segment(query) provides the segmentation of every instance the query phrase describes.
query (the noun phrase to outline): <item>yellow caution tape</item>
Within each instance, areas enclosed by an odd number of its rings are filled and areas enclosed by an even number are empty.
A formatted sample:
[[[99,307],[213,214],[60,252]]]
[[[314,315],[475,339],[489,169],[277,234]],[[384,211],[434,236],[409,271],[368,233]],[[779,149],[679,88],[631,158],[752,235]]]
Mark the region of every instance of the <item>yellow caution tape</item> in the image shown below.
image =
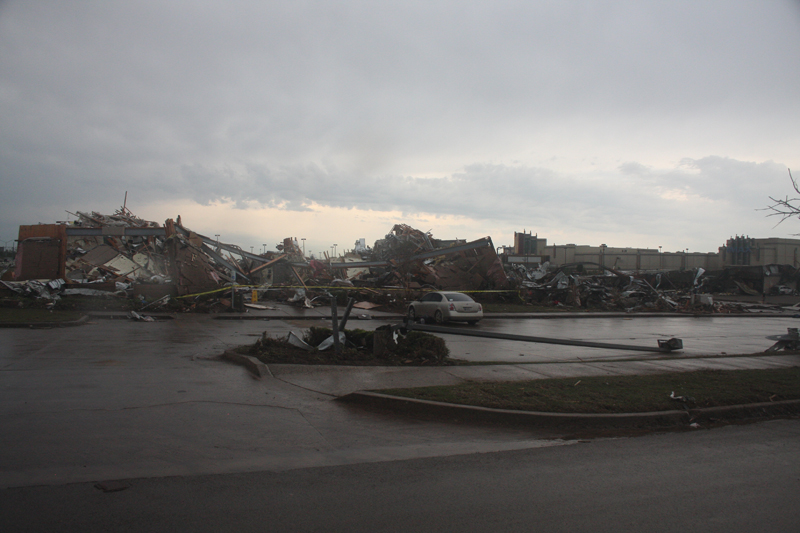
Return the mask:
[[[256,285],[234,285],[200,293],[196,293],[174,297],[177,299],[191,298],[229,291],[233,289],[244,289],[248,288],[261,291],[272,290],[295,289],[306,288],[304,289],[358,290],[397,291],[413,291],[434,292],[434,289],[413,289],[391,288],[354,287],[342,286],[303,286],[299,285],[283,286],[263,287]],[[521,292],[517,289],[508,289],[506,290],[459,290],[453,292],[472,293],[496,293]]]

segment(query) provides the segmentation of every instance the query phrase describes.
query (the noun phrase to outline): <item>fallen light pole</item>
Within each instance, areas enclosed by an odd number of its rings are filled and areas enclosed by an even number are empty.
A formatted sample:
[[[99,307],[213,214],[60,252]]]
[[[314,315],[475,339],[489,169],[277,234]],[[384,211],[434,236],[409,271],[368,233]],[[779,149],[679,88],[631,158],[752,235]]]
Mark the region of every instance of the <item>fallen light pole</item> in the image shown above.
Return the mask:
[[[407,321],[392,326],[393,331],[399,329],[406,329],[410,331],[420,331],[432,333],[437,333],[507,340],[572,346],[624,350],[658,352],[669,352],[683,349],[683,340],[675,337],[667,340],[658,339],[658,347],[646,346],[639,346],[598,342],[551,338],[490,332],[419,324],[412,322]]]
[[[337,313],[337,302],[334,296],[331,300],[331,312],[332,330],[332,334],[334,349],[337,354],[341,352],[341,341],[339,335],[339,327]]]

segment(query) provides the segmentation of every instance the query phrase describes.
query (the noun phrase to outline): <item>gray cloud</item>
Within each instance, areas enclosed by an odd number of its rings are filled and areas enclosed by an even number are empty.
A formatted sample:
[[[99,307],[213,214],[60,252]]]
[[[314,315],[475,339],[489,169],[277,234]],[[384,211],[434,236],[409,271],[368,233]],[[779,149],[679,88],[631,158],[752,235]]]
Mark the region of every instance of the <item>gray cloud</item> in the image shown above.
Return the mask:
[[[785,187],[785,166],[795,166],[800,65],[794,58],[800,45],[800,9],[796,2],[575,2],[501,2],[490,5],[444,2],[227,3],[223,6],[193,2],[6,2],[0,5],[0,182],[4,186],[0,214],[4,235],[17,224],[52,220],[66,209],[117,206],[125,190],[135,189],[142,200],[189,199],[205,205],[229,197],[241,208],[257,203],[273,210],[304,211],[313,205],[463,216],[515,226],[559,226],[578,236],[599,231],[663,236],[665,221],[695,240],[699,223],[717,233],[740,224],[763,228],[756,210]]]

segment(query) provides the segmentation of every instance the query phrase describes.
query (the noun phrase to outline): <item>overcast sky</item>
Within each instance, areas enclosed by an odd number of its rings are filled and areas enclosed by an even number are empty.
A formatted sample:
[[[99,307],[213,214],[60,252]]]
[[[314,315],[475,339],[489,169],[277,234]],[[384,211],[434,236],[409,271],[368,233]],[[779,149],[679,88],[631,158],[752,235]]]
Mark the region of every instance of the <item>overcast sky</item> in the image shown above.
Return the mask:
[[[271,249],[284,237],[306,238],[307,251],[350,248],[362,236],[371,244],[400,222],[443,238],[493,238],[496,245],[512,244],[514,231],[532,231],[550,242],[715,252],[732,235],[788,237],[800,231],[800,220],[777,223],[758,210],[791,191],[788,168],[800,179],[800,1],[740,1],[400,1],[88,1],[0,0],[0,240],[15,239],[18,225],[74,219],[66,211],[112,212],[124,203],[138,216],[159,222],[181,215],[186,227],[242,246]]]

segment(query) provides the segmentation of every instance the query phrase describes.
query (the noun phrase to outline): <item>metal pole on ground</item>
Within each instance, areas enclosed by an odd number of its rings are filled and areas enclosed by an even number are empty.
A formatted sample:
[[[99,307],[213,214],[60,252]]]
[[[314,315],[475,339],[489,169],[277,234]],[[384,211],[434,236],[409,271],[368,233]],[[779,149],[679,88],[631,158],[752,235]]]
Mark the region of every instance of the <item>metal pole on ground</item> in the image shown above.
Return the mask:
[[[503,333],[437,326],[422,325],[409,321],[393,326],[393,329],[398,328],[427,332],[496,339],[528,342],[608,349],[656,352],[669,352],[683,349],[682,339],[675,338],[657,340],[658,347],[627,345],[599,342],[551,338]]]
[[[334,296],[331,300],[331,313],[332,327],[334,343],[334,349],[336,353],[341,353],[341,345],[339,337],[339,330],[337,316],[337,306],[336,297]]]
[[[339,324],[339,330],[344,331],[346,325],[350,314],[352,309],[355,302],[355,298],[349,297],[347,306],[340,323]]]

